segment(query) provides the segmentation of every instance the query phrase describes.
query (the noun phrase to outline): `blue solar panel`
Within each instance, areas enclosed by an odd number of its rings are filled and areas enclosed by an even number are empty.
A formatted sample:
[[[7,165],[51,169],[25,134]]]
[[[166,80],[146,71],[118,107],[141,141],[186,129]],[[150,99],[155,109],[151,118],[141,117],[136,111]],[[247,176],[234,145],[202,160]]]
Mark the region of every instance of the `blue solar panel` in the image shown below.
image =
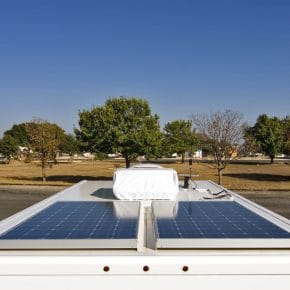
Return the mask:
[[[179,202],[177,211],[173,213],[171,217],[158,216],[158,211],[165,212],[161,207],[168,207],[168,203],[158,202],[158,208],[153,205],[155,220],[156,237],[160,239],[165,239],[188,238],[192,239],[199,238],[205,238],[209,239],[214,238],[233,238],[237,239],[244,238],[290,238],[290,233],[281,228],[241,205],[236,202],[226,201],[195,201],[193,202]]]
[[[121,217],[117,215],[113,202],[75,202],[56,202],[12,229],[0,236],[1,240],[12,239],[136,239],[138,218],[137,216],[139,205],[136,203],[130,205],[131,209],[135,206],[136,217]]]

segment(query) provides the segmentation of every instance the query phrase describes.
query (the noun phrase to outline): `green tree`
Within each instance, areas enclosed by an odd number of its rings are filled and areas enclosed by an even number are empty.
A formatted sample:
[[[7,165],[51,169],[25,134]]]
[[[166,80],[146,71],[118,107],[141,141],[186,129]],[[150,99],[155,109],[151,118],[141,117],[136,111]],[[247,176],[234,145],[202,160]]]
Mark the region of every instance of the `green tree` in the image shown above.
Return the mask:
[[[19,150],[17,141],[11,136],[9,135],[4,135],[4,136],[0,141],[0,153],[7,158],[9,162],[12,157],[16,157]]]
[[[64,133],[64,130],[57,125],[46,121],[41,119],[34,119],[32,122],[26,123],[26,129],[29,140],[29,145],[32,150],[34,155],[41,161],[42,175],[42,179],[44,183],[46,180],[46,167],[48,160],[55,160],[57,150],[59,150],[59,146]]]
[[[253,132],[253,127],[252,127],[245,123],[243,126],[242,131],[243,129],[243,136],[244,142],[241,147],[240,150],[242,155],[247,156],[252,155],[258,152],[260,152],[260,147],[255,138]]]
[[[273,163],[274,157],[279,153],[281,153],[285,144],[285,133],[282,121],[277,117],[270,117],[264,114],[258,117],[256,122],[254,126],[250,129],[257,142],[260,147],[262,152],[266,155],[270,157],[270,162]]]
[[[59,148],[61,152],[66,153],[72,156],[73,154],[81,152],[80,151],[80,146],[79,142],[74,135],[70,134],[63,134],[63,135],[60,142]]]
[[[282,121],[283,123],[283,127],[285,139],[283,149],[283,153],[287,155],[290,155],[290,116],[286,116]]]
[[[29,145],[29,141],[26,129],[26,125],[25,123],[22,123],[18,124],[14,124],[11,129],[4,132],[4,136],[9,136],[13,137],[18,146],[27,146]]]
[[[217,168],[218,174],[218,183],[222,185],[222,172],[226,167],[232,155],[233,151],[236,147],[240,140],[242,135],[242,124],[241,126],[242,117],[241,113],[228,110],[223,111],[225,112],[215,112],[207,114],[192,114],[193,122],[197,129],[202,136],[204,145],[209,151],[213,156]]]
[[[149,155],[155,153],[161,141],[161,136],[159,124],[159,119],[157,115],[152,115],[149,103],[145,100],[132,97],[130,98],[121,97],[117,98],[111,98],[106,101],[104,106],[94,107],[90,110],[86,110],[79,112],[79,125],[80,129],[75,130],[77,138],[84,144],[86,149],[92,152],[99,153],[112,153],[119,152],[124,156],[126,163],[126,167],[130,167],[130,163],[139,155]]]
[[[188,120],[176,120],[165,124],[164,130],[164,150],[171,154],[176,153],[181,154],[182,158],[182,163],[184,163],[184,156],[186,151],[192,153],[195,148],[197,144],[197,140],[194,132],[192,129],[192,121]]]

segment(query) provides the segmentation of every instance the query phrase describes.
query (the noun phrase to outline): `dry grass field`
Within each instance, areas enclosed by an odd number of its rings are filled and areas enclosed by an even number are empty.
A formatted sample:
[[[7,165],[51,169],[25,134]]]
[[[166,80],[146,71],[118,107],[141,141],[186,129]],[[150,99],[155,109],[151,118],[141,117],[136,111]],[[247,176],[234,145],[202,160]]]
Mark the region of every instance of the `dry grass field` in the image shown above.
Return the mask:
[[[0,184],[35,185],[46,185],[67,186],[84,179],[90,180],[105,179],[111,179],[114,171],[117,167],[124,167],[123,161],[111,161],[95,161],[78,163],[64,164],[57,164],[52,166],[52,168],[47,168],[47,182],[43,183],[41,179],[41,168],[39,164],[35,163],[31,163],[27,164],[22,162],[15,161],[8,165],[0,164]],[[228,188],[239,191],[266,191],[281,190],[290,191],[290,164],[230,164],[224,171],[223,185]],[[193,174],[199,175],[194,179],[209,179],[217,182],[217,177],[216,170],[213,164],[207,163],[194,163],[192,167]],[[187,163],[182,164],[174,162],[162,164],[165,167],[172,167],[176,169],[178,173],[189,173],[189,167]]]
[[[68,164],[61,164],[53,165],[52,168],[47,168],[47,182],[43,183],[41,179],[41,168],[39,164],[27,164],[15,161],[8,165],[4,165],[0,164],[0,220],[53,194],[72,184],[84,179],[90,180],[105,179],[112,179],[113,172],[118,167],[124,167],[123,161],[97,161]],[[244,196],[290,219],[290,164],[230,164],[224,172],[224,179],[223,185],[228,188],[240,193]],[[217,178],[216,171],[213,164],[207,163],[194,163],[192,167],[193,173],[198,175],[194,179],[209,179],[216,182]],[[178,173],[188,173],[189,169],[188,164],[174,163],[161,164],[165,167],[172,167],[176,169]]]

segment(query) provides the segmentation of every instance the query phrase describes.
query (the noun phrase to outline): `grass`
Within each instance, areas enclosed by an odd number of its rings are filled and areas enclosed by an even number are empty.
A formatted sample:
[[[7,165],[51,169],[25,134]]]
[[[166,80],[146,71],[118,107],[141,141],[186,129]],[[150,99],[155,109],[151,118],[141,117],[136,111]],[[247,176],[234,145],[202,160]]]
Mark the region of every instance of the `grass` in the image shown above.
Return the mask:
[[[0,219],[8,216],[36,202],[41,200],[62,189],[58,186],[68,186],[84,179],[90,180],[107,179],[112,179],[113,173],[117,167],[124,167],[123,161],[97,161],[68,164],[61,164],[53,165],[52,168],[47,168],[47,182],[43,183],[41,179],[41,168],[39,164],[33,163],[27,164],[15,161],[7,165],[0,164]],[[240,193],[244,196],[290,219],[290,164],[229,164],[224,171],[223,185],[227,188],[234,190]],[[213,164],[209,163],[194,163],[192,167],[193,174],[199,174],[195,179],[208,179],[217,182],[217,177],[216,170]],[[175,168],[178,173],[188,173],[189,169],[188,164],[183,164],[174,162],[162,164],[164,167]],[[28,185],[26,186],[3,186],[5,185]],[[59,187],[57,188],[50,187],[54,185]]]
[[[109,160],[105,161],[96,161],[77,163],[52,165],[52,168],[47,168],[47,182],[43,183],[41,177],[41,168],[39,164],[35,163],[26,163],[14,161],[7,165],[0,163],[0,184],[29,185],[47,185],[68,186],[84,179],[90,180],[111,179],[116,168],[125,165],[122,161]],[[229,164],[224,171],[223,184],[227,188],[238,191],[290,191],[290,164]],[[217,173],[213,163],[194,163],[192,167],[193,174],[199,174],[195,179],[209,179],[217,182]],[[165,167],[171,167],[177,170],[178,173],[189,173],[189,166],[185,162],[184,164],[173,162],[175,163],[166,163],[162,165]]]

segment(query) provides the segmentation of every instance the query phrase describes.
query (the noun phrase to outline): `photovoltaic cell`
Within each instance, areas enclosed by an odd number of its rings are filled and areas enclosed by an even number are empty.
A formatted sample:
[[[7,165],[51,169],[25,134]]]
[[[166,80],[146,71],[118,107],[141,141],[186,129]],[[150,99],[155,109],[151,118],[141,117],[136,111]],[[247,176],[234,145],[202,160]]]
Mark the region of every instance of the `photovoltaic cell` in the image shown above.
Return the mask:
[[[119,216],[117,211],[113,202],[90,202],[66,201],[64,202],[57,202],[46,208],[37,214],[26,220],[0,236],[0,240],[5,240],[10,239],[15,240],[28,239],[32,240],[37,239],[94,239],[136,239],[137,234],[138,214],[139,207],[138,203],[130,204],[130,208],[135,214],[129,217]]]
[[[290,238],[290,233],[267,220],[236,202],[230,201],[194,201],[192,202],[180,202],[176,204],[177,208],[170,211],[171,216],[164,216],[165,209],[161,207],[168,207],[168,202],[161,202],[153,203],[153,209],[155,220],[156,239],[217,239],[243,239],[247,238],[252,239],[261,239]]]

